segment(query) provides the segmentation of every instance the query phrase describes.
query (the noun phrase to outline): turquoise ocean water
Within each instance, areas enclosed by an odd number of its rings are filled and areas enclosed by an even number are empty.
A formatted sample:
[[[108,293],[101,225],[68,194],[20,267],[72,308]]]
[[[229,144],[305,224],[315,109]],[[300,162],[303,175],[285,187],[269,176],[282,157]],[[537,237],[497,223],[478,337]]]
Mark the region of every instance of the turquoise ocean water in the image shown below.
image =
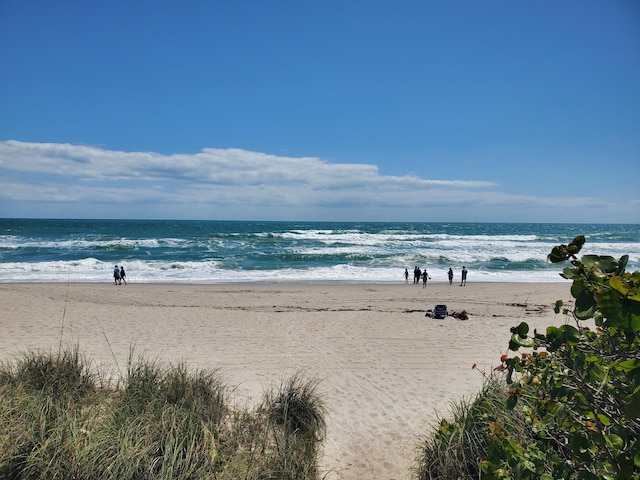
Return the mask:
[[[558,275],[563,267],[547,264],[546,257],[554,245],[570,242],[577,234],[585,234],[587,242],[581,254],[589,253],[619,257],[628,253],[630,260],[628,270],[640,270],[640,225],[578,224],[460,223],[371,223],[130,220],[0,219],[0,282],[110,282],[114,264],[125,265],[130,282],[153,283],[313,282],[399,282],[406,267],[412,273],[414,266],[426,267],[433,281],[445,281],[448,268],[453,268],[457,279],[463,264],[469,271],[469,281],[565,281]]]

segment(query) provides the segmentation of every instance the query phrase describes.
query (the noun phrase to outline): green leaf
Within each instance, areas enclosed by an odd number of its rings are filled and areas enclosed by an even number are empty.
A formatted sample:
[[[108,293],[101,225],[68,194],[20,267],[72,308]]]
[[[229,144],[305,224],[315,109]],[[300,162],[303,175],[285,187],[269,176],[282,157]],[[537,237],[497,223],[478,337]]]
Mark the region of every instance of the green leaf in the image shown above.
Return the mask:
[[[563,301],[561,300],[557,300],[554,307],[554,312],[557,314],[559,314],[563,305]]]
[[[564,278],[571,280],[575,280],[576,278],[580,278],[582,277],[582,273],[579,268],[573,267],[565,267],[560,275]]]
[[[605,427],[610,425],[611,423],[610,419],[606,416],[603,414],[597,414],[597,417],[599,420]]]
[[[562,263],[568,259],[576,255],[581,249],[585,242],[585,236],[578,236],[568,245],[560,245],[553,248],[551,252],[547,257],[548,261],[552,263],[557,264]]]
[[[617,290],[609,289],[602,292],[598,298],[598,305],[605,319],[604,325],[607,327],[613,327],[618,328],[627,333],[631,333],[640,331],[640,302],[633,301],[626,299]]]
[[[572,295],[575,299],[575,306],[574,313],[578,319],[582,320],[592,318],[597,308],[597,304],[589,285],[585,280],[575,280],[571,288]]]
[[[615,276],[610,279],[609,283],[612,288],[619,292],[628,299],[634,301],[640,301],[640,287],[636,286],[630,282],[628,282],[623,278],[619,276]]]
[[[515,332],[511,337],[509,344],[509,349],[517,352],[520,347],[531,348],[534,346],[534,340],[530,338],[523,338]]]
[[[553,248],[551,252],[547,256],[548,261],[554,264],[559,264],[565,262],[571,255],[567,252],[567,248],[564,244]]]
[[[546,331],[546,338],[548,343],[547,350],[551,352],[558,350],[563,342],[562,334],[559,328],[554,326],[549,326]]]
[[[619,264],[618,268],[615,273],[616,276],[619,276],[623,274],[626,268],[629,259],[629,255],[624,255],[619,259],[618,264]]]
[[[522,322],[518,325],[517,330],[517,334],[521,337],[526,339],[529,331],[529,326],[526,322]]]
[[[636,358],[632,358],[627,360],[619,362],[616,366],[622,369],[627,373],[634,370],[640,368],[640,359]]]
[[[614,274],[618,271],[619,267],[619,262],[614,257],[608,256],[586,255],[581,258],[584,267],[588,270],[596,270],[603,273],[608,274]]]
[[[571,325],[564,325],[559,328],[562,332],[566,342],[575,345],[580,341],[580,334],[579,330]]]
[[[586,241],[585,237],[582,235],[577,235],[572,241],[569,245],[568,248],[569,251],[574,254],[579,252]]]
[[[624,442],[622,438],[619,436],[615,434],[607,434],[609,435],[605,435],[605,438],[606,442],[609,446],[617,451],[621,450],[624,446]]]
[[[570,325],[564,325],[560,327],[548,326],[546,332],[547,350],[551,352],[558,350],[563,344],[576,345],[580,339],[580,332],[574,327]]]
[[[615,276],[610,278],[609,285],[620,293],[625,296],[629,293],[629,285],[622,278],[618,276]]]

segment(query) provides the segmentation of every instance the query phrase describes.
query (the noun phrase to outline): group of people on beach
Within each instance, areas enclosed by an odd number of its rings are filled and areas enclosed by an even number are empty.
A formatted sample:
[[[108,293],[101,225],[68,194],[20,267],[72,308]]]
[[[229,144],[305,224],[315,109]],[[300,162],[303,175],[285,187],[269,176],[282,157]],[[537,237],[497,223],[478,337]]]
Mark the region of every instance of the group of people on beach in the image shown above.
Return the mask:
[[[426,288],[427,280],[431,278],[428,273],[426,267],[423,272],[417,265],[414,269],[414,273],[413,282],[415,284],[419,284],[422,279],[423,288]],[[408,282],[409,274],[408,270],[405,269],[404,275],[406,283]]]
[[[418,285],[422,279],[423,288],[426,288],[427,280],[432,278],[428,275],[426,267],[423,271],[416,265],[414,269],[413,283]],[[467,274],[467,270],[464,265],[461,272],[461,281],[460,286],[466,286]],[[452,285],[454,276],[453,268],[449,268],[448,272],[448,276],[449,284]],[[404,274],[405,281],[408,283],[409,275],[408,269],[405,269]]]
[[[116,285],[120,285],[124,282],[125,286],[127,283],[125,270],[123,266],[117,267],[119,266],[115,264],[113,273],[114,281]]]

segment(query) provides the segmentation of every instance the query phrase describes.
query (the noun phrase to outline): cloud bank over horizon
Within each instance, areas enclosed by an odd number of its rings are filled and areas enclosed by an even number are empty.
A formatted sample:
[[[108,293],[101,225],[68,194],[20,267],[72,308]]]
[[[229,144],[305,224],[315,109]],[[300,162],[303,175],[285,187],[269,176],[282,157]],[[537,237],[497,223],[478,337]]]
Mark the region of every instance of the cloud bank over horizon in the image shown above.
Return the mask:
[[[237,149],[205,148],[196,153],[163,154],[151,152],[124,152],[92,146],[55,143],[36,143],[8,140],[0,142],[0,200],[0,217],[114,218],[167,218],[231,220],[420,221],[507,221],[556,222],[607,221],[602,219],[572,218],[565,213],[572,209],[585,209],[611,216],[622,207],[604,198],[582,196],[547,198],[526,191],[519,195],[503,193],[498,182],[484,179],[427,179],[408,173],[404,175],[383,175],[377,165],[360,163],[332,163],[317,157],[289,157]],[[637,202],[628,206],[631,212],[638,212]],[[611,217],[612,222],[624,221]]]

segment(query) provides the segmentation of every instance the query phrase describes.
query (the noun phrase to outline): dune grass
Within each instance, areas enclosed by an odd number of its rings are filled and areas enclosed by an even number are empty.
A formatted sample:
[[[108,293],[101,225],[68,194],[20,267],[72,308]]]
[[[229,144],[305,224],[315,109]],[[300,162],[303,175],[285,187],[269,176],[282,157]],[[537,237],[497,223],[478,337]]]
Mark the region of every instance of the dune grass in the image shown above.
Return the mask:
[[[111,385],[94,372],[90,363],[74,348],[55,353],[29,352],[15,361],[0,365],[0,479],[248,479],[290,479],[309,480],[318,478],[318,448],[324,433],[324,408],[317,390],[318,382],[297,374],[265,394],[263,401],[255,410],[244,410],[229,406],[227,387],[218,373],[203,370],[192,372],[183,365],[172,366],[139,358],[129,360],[126,377]]]
[[[463,398],[450,404],[448,419],[442,418],[432,432],[422,438],[417,448],[416,459],[412,478],[419,480],[468,480],[482,478],[478,462],[487,457],[492,425],[500,425],[515,437],[520,438],[525,442],[530,433],[526,427],[524,418],[518,409],[510,409],[506,407],[508,395],[503,375],[497,373],[485,378],[482,388],[475,396]]]
[[[273,438],[275,447],[274,458],[278,464],[280,470],[289,472],[292,478],[316,478],[320,475],[316,464],[306,461],[307,458],[318,458],[318,447],[324,438],[326,429],[325,416],[326,412],[322,400],[317,391],[318,381],[307,379],[297,373],[289,378],[283,380],[281,384],[265,394],[261,410],[264,414],[267,424],[275,426]]]

